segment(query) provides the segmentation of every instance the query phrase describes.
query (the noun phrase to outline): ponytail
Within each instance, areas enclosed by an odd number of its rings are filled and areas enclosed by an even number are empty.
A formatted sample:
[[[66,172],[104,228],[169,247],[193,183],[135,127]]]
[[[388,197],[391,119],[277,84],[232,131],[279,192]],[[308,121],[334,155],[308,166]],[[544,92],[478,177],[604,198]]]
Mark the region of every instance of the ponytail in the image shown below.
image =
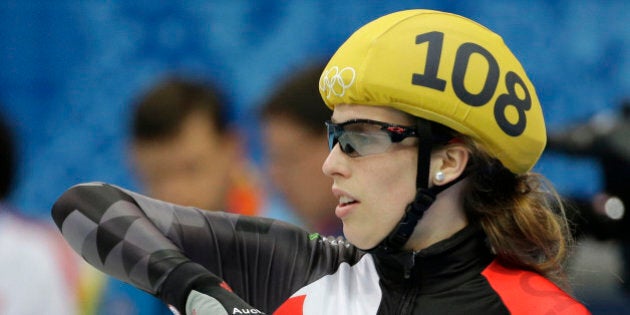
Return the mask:
[[[546,277],[565,290],[569,289],[567,277],[564,271],[564,265],[573,242],[561,199],[549,181],[539,174],[529,173],[518,175],[511,172],[496,159],[490,157],[474,145],[473,141],[466,141],[472,149],[471,156],[467,170],[470,183],[464,199],[464,207],[471,222],[478,222],[486,233],[491,247],[500,262],[505,265],[534,271]]]

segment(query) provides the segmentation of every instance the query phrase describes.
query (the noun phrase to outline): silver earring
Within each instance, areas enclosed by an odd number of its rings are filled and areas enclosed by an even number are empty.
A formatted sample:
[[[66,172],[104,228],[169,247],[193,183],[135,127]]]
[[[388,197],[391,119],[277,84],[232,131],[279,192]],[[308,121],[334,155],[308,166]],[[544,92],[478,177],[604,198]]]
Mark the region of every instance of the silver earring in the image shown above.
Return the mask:
[[[445,178],[445,176],[443,172],[442,171],[438,171],[435,175],[435,180],[439,182],[443,181]]]

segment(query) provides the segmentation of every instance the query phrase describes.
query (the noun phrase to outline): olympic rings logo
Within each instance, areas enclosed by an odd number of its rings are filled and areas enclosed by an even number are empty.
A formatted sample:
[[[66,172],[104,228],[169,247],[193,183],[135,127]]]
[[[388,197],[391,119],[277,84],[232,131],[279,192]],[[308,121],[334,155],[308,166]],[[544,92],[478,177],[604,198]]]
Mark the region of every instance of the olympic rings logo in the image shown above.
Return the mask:
[[[322,75],[320,82],[319,87],[322,92],[326,92],[326,97],[330,98],[332,94],[338,97],[343,97],[347,89],[351,87],[355,80],[356,76],[355,70],[351,67],[345,67],[340,70],[338,66],[334,66],[324,71]]]

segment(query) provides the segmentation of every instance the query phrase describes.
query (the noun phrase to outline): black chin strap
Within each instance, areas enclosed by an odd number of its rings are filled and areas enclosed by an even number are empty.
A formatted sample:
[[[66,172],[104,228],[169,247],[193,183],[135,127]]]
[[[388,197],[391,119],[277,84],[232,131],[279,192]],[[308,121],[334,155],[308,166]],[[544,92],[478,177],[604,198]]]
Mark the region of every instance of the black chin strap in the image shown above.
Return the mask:
[[[416,181],[417,192],[413,201],[407,205],[404,215],[394,229],[375,247],[368,251],[375,252],[379,252],[392,253],[400,251],[409,239],[415,228],[418,222],[422,217],[424,213],[432,204],[435,201],[437,194],[456,183],[464,177],[464,175],[444,185],[439,186],[435,185],[428,189],[430,166],[430,160],[433,144],[433,138],[432,123],[422,119],[418,119],[417,126],[418,137],[420,141],[418,148],[418,169]]]

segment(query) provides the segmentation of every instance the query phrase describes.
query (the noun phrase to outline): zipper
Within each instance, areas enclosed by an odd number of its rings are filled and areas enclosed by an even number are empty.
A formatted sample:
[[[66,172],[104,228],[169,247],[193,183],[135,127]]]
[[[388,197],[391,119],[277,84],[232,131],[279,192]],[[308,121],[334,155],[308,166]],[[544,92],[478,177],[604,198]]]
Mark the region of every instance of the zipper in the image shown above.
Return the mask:
[[[420,282],[416,279],[412,279],[413,268],[415,265],[415,259],[417,252],[414,251],[409,259],[405,262],[404,267],[404,277],[405,287],[404,292],[401,297],[401,301],[400,306],[396,314],[404,315],[407,314],[413,314],[413,308],[416,297],[419,290]]]
[[[416,298],[418,290],[418,284],[415,284],[408,280],[405,291],[402,295],[401,300],[400,307],[396,313],[398,315],[414,314],[413,313],[414,302]]]
[[[415,264],[415,257],[417,253],[416,251],[413,251],[409,259],[405,262],[404,263],[404,279],[406,280],[410,278],[411,277],[411,273]]]

